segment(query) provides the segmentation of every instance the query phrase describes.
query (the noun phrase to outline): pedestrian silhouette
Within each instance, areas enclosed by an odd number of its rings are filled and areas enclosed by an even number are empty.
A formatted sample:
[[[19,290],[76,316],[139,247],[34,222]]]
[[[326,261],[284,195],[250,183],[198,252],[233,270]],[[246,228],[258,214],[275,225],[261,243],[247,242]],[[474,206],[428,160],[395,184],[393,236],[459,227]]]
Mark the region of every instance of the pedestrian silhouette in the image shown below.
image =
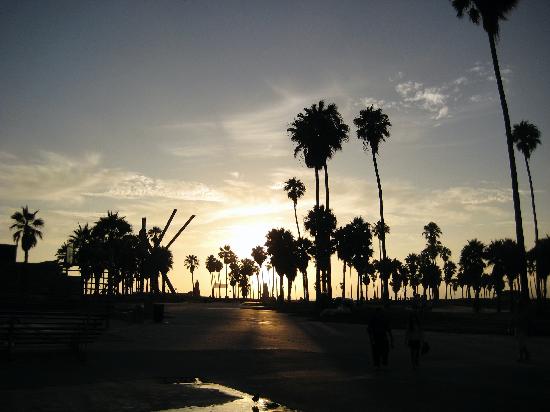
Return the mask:
[[[419,318],[417,314],[413,312],[410,314],[407,326],[406,333],[406,342],[409,348],[411,356],[411,360],[413,369],[416,369],[419,365],[420,352],[423,345],[424,340],[423,331]]]
[[[372,350],[373,362],[376,369],[380,368],[380,363],[386,367],[388,363],[389,348],[393,346],[393,337],[389,323],[389,322],[382,308],[377,308],[369,320],[367,331],[369,335]]]

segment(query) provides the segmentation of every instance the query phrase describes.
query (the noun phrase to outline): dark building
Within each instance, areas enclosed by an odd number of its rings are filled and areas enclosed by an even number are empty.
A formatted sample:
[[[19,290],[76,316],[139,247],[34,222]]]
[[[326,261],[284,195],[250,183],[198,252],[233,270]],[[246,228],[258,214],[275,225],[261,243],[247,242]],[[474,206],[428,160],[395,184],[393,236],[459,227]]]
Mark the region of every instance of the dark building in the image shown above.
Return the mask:
[[[6,244],[0,244],[0,265],[3,264],[15,263],[16,261],[16,252],[17,248],[16,245]]]

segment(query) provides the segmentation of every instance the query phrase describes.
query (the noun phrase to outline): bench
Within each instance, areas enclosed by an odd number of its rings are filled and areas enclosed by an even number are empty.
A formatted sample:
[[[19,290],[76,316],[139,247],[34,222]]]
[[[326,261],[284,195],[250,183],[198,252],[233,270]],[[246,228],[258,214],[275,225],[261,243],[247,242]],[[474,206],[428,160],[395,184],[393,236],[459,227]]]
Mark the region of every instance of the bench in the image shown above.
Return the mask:
[[[102,314],[85,313],[61,311],[7,311],[0,313],[0,350],[5,350],[10,357],[13,351],[23,347],[44,347],[67,346],[78,354],[82,354],[88,344],[94,341],[106,328],[107,317]]]

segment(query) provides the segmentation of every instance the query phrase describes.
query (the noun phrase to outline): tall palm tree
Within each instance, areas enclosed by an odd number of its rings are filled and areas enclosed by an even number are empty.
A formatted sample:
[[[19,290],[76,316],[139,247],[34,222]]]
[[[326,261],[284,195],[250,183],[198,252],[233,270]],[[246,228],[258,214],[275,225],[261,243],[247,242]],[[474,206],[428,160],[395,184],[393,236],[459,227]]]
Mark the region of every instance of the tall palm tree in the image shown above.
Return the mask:
[[[520,200],[511,124],[506,97],[501,76],[498,57],[496,48],[496,44],[499,38],[500,21],[506,20],[508,15],[518,4],[520,0],[451,0],[453,6],[457,13],[457,17],[462,18],[466,13],[472,22],[477,25],[481,23],[488,36],[493,64],[504,120],[512,185],[516,230],[517,243],[521,251],[520,261],[521,269],[520,277],[522,298],[528,302],[529,296],[527,274],[525,245],[522,220]]]
[[[326,198],[325,205],[326,210],[330,210],[329,199],[329,186],[327,161],[331,159],[335,152],[342,149],[342,143],[348,140],[349,127],[344,123],[336,105],[332,103],[326,106],[322,99],[318,104],[314,104],[309,108],[304,108],[304,112],[298,114],[287,130],[292,140],[296,145],[293,156],[301,155],[307,167],[314,169],[316,186],[316,207],[320,208],[319,193],[319,169],[324,168],[325,174],[325,194]],[[332,297],[330,259],[327,271],[328,281],[328,296]],[[318,263],[319,240],[316,236],[315,240],[316,250],[316,260]],[[316,279],[320,277],[320,269],[316,267]],[[316,289],[317,298],[321,291]],[[316,288],[320,287],[318,282],[316,282]]]
[[[256,273],[258,278],[258,273],[262,272],[262,285],[263,283],[263,275],[262,266],[265,261],[267,258],[267,254],[264,248],[260,245],[254,247],[251,252],[251,256],[258,266],[260,270]],[[257,279],[258,289],[258,299],[260,296],[260,284],[259,279]]]
[[[512,136],[517,148],[524,156],[529,181],[531,197],[531,203],[533,212],[535,235],[535,260],[538,260],[537,247],[539,239],[538,223],[537,218],[533,186],[529,160],[534,151],[541,143],[540,136],[540,132],[537,126],[527,121],[521,121],[520,123],[513,126]],[[536,283],[537,297],[541,298],[541,284],[539,270],[537,270]]]
[[[18,245],[21,240],[21,247],[24,252],[24,262],[28,264],[28,255],[30,249],[36,246],[38,238],[42,240],[43,235],[42,231],[44,226],[44,222],[42,218],[37,218],[38,210],[34,212],[29,211],[28,206],[23,206],[20,211],[17,211],[12,214],[11,219],[15,222],[10,226],[10,230],[14,231],[13,236],[14,242]]]
[[[292,200],[293,202],[295,218],[296,225],[297,227],[298,237],[301,237],[300,230],[297,217],[297,201],[304,195],[306,190],[305,186],[302,181],[293,176],[292,178],[286,181],[285,184],[284,189],[287,193],[288,198]]]
[[[192,290],[194,291],[195,284],[194,281],[194,271],[199,265],[199,261],[197,256],[195,255],[187,255],[185,259],[184,264],[187,269],[191,272],[192,280]]]
[[[353,120],[357,128],[357,136],[363,143],[364,150],[370,149],[374,166],[377,181],[379,198],[380,220],[382,228],[385,228],[384,216],[383,195],[378,166],[377,161],[377,156],[379,152],[380,143],[385,141],[390,135],[389,129],[391,126],[388,116],[382,112],[381,108],[375,109],[372,105],[366,109],[361,110],[358,117]],[[381,235],[382,255],[382,260],[385,261],[387,257],[385,238],[385,232],[383,229],[380,234]],[[387,275],[384,280],[383,298],[386,302],[389,298]]]
[[[237,258],[236,254],[232,251],[230,246],[225,244],[222,248],[221,246],[218,255],[218,257],[221,259],[225,266],[225,270],[226,292],[225,296],[227,299],[228,295],[228,271],[227,273],[228,266],[232,263],[236,263],[237,259]]]

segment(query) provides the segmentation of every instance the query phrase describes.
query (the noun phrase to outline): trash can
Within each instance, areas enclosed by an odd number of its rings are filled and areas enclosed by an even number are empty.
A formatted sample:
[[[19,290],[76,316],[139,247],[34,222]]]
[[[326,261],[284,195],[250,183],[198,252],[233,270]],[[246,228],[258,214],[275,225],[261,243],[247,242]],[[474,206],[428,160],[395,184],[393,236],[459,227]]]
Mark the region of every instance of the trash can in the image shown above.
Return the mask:
[[[164,304],[155,303],[154,305],[153,303],[153,319],[155,323],[160,323],[163,321],[164,315]]]

